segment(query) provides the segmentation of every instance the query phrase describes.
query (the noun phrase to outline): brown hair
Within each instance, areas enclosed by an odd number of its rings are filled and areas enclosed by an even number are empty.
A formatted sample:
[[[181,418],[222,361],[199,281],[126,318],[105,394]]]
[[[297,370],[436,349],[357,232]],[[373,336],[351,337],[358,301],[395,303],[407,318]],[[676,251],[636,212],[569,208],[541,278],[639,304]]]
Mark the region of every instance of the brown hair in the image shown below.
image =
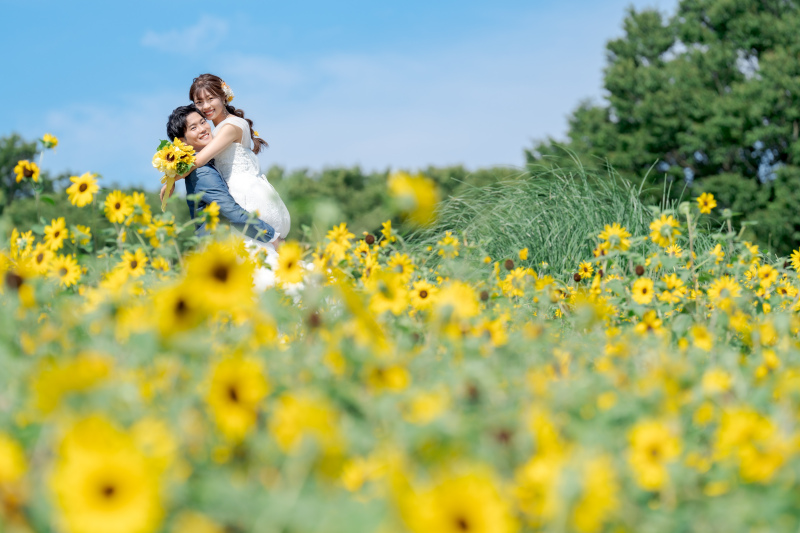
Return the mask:
[[[194,102],[196,93],[201,90],[205,89],[213,95],[219,97],[224,104],[227,112],[246,120],[249,125],[251,138],[253,142],[253,153],[258,154],[262,147],[268,147],[268,143],[255,135],[252,120],[245,118],[244,112],[227,103],[227,99],[223,87],[223,80],[215,75],[206,73],[194,78],[190,90],[190,100]]]

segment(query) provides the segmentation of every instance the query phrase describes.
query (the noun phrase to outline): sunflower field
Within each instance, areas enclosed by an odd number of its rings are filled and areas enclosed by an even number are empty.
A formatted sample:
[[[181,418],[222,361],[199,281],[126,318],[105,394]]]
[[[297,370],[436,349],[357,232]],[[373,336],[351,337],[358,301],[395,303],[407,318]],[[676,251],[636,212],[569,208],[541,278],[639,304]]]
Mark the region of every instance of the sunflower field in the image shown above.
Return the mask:
[[[422,248],[387,222],[379,234],[356,235],[339,223],[318,243],[287,242],[281,246],[276,286],[256,293],[252,275],[266,264],[221,224],[213,208],[202,216],[217,232],[198,240],[192,224],[177,225],[169,212],[154,215],[142,198],[117,191],[102,192],[92,174],[74,177],[67,193],[72,203],[94,211],[111,225],[99,232],[58,217],[31,228],[11,228],[0,252],[0,531],[14,532],[114,533],[313,532],[433,533],[759,531],[797,531],[800,526],[800,283],[800,252],[780,259],[743,240],[710,194],[653,214],[646,234],[633,235],[619,222],[592,229],[593,251],[559,272],[529,259],[526,247],[504,257],[486,257],[484,245],[455,230]],[[397,210],[419,227],[433,222],[437,212],[435,187],[425,177],[399,173],[390,179]],[[36,187],[37,170],[27,161],[17,176]]]

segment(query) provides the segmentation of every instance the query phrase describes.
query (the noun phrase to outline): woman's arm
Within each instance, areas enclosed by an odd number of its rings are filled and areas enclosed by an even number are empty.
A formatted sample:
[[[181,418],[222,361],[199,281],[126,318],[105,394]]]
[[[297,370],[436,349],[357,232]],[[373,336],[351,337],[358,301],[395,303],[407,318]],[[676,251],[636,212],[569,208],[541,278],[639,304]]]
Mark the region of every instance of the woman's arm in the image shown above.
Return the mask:
[[[242,137],[242,129],[232,124],[224,124],[218,133],[206,147],[196,154],[194,165],[185,173],[176,177],[176,181],[184,178],[189,175],[192,171],[205,165],[231,144],[235,142],[239,142]]]

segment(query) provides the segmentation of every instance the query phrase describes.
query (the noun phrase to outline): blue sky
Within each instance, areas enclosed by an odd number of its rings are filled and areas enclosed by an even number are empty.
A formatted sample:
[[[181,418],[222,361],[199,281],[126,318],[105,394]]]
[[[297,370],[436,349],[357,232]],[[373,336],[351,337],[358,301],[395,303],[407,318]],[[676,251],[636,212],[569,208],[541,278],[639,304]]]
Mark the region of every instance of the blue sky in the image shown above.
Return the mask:
[[[44,167],[55,172],[100,172],[106,182],[157,188],[159,176],[149,163],[172,108],[187,103],[191,78],[206,71],[222,76],[236,93],[235,105],[243,109],[270,146],[261,159],[263,169],[274,163],[290,169],[360,164],[366,170],[460,164],[473,168],[492,165],[522,166],[524,149],[538,139],[563,136],[568,115],[583,98],[601,99],[605,41],[622,35],[621,25],[627,6],[673,11],[677,0],[565,0],[561,1],[515,0],[295,1],[154,3],[17,1],[0,0],[5,23],[0,39],[5,84],[0,84],[0,100],[9,106],[0,121],[0,137],[16,131],[31,140],[49,131],[61,139],[57,152],[46,156]]]

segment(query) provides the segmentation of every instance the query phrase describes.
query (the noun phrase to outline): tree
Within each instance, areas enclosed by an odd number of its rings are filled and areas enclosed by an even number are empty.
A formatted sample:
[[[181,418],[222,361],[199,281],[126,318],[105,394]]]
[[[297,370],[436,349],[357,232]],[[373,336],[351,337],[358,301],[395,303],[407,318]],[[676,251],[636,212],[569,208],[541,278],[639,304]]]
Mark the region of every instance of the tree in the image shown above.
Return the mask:
[[[629,180],[641,180],[657,161],[655,172],[679,183],[673,189],[678,195],[686,184],[694,189],[692,193],[713,192],[721,205],[742,214],[737,220],[748,219],[759,223],[752,229],[756,238],[784,254],[800,243],[800,220],[794,215],[800,208],[800,199],[793,191],[800,190],[800,46],[800,7],[795,0],[681,0],[674,16],[669,19],[655,10],[629,10],[624,21],[624,37],[607,43],[607,65],[604,72],[604,85],[609,95],[601,105],[583,102],[570,118],[567,147],[581,158],[606,161]],[[560,153],[556,142],[550,139],[525,152],[529,164],[542,164]]]

